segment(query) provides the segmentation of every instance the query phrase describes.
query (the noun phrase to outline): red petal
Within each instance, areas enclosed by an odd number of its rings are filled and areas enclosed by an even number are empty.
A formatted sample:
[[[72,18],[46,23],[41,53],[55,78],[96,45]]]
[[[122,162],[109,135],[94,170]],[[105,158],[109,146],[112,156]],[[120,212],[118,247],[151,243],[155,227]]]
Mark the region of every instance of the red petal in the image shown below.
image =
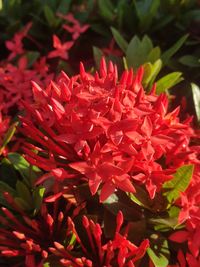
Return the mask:
[[[181,243],[187,241],[189,234],[187,231],[178,231],[170,235],[169,239],[178,243]]]

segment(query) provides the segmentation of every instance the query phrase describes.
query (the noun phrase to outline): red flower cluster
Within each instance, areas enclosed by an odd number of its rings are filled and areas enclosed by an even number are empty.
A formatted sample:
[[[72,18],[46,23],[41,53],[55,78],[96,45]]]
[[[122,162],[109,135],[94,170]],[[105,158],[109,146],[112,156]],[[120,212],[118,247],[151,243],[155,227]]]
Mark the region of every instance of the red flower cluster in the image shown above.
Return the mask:
[[[87,234],[87,236],[90,246],[89,250],[87,250],[84,244],[85,240],[81,240],[77,232],[74,224],[70,217],[68,219],[68,225],[69,233],[76,236],[76,239],[83,251],[87,257],[78,258],[73,257],[69,250],[73,250],[75,244],[66,248],[60,244],[56,242],[54,244],[56,248],[50,248],[50,251],[56,255],[61,257],[60,261],[63,266],[84,267],[98,267],[103,266],[110,267],[114,266],[123,267],[135,267],[135,263],[144,256],[149,245],[149,241],[145,240],[141,243],[139,247],[136,246],[127,239],[127,232],[123,235],[119,233],[120,230],[123,223],[123,215],[120,211],[117,216],[117,225],[115,235],[113,240],[109,240],[105,245],[102,245],[102,239],[103,233],[100,224],[96,223],[92,220],[88,220],[87,216],[83,216],[83,227]]]
[[[49,255],[55,255],[55,260],[59,261],[63,266],[84,267],[100,267],[102,266],[111,267],[115,261],[115,266],[124,267],[135,267],[134,263],[143,257],[149,245],[148,240],[144,240],[139,247],[136,246],[127,239],[128,226],[124,234],[119,233],[123,223],[123,215],[120,211],[117,216],[117,224],[114,238],[105,243],[105,238],[103,232],[103,226],[84,216],[81,215],[82,221],[81,231],[85,231],[86,239],[81,239],[74,222],[74,218],[78,216],[84,205],[74,207],[72,203],[62,199],[53,200],[53,203],[43,203],[37,216],[31,220],[31,217],[24,213],[15,202],[11,195],[4,193],[5,198],[8,202],[24,220],[19,220],[15,215],[6,208],[2,208],[5,217],[0,216],[1,221],[3,226],[0,230],[0,256],[6,258],[14,258],[19,259],[23,258],[26,267],[41,267]],[[46,202],[52,202],[52,196],[46,198]],[[13,267],[21,266],[16,263]],[[79,229],[80,232],[80,224]]]
[[[33,97],[31,87],[31,80],[35,80],[40,84],[48,84],[51,79],[53,78],[53,74],[48,74],[48,69],[45,70],[44,66],[42,68],[43,72],[40,71],[42,62],[40,61],[44,61],[44,57],[38,62],[36,62],[32,69],[28,69],[28,60],[26,56],[22,56],[18,61],[17,67],[9,63],[4,65],[0,69],[0,86],[2,102],[1,105],[1,110],[7,114],[10,108],[14,108],[16,114],[16,107],[21,107],[21,100],[24,100],[30,103],[33,101]],[[44,64],[47,68],[46,62],[43,63]]]
[[[135,192],[134,183],[145,184],[151,198],[159,191],[164,182],[171,179],[175,168],[164,168],[159,161],[168,159],[177,147],[177,139],[183,144],[188,143],[190,138],[193,133],[187,122],[180,123],[178,117],[179,108],[167,114],[168,104],[167,96],[163,94],[159,96],[155,95],[155,85],[149,94],[145,94],[141,81],[143,73],[142,68],[134,75],[132,70],[124,72],[119,82],[116,66],[110,62],[108,70],[104,58],[101,62],[100,72],[93,75],[86,73],[81,63],[80,75],[70,78],[63,72],[56,83],[53,82],[44,90],[34,83],[33,90],[35,102],[32,106],[25,103],[28,116],[22,119],[23,130],[24,134],[30,137],[39,144],[25,149],[26,157],[29,162],[46,170],[51,170],[55,168],[61,168],[62,180],[73,176],[82,181],[88,181],[91,193],[95,194],[101,187],[100,200],[104,202],[117,188],[127,192]],[[42,153],[36,154],[31,151],[32,147]]]

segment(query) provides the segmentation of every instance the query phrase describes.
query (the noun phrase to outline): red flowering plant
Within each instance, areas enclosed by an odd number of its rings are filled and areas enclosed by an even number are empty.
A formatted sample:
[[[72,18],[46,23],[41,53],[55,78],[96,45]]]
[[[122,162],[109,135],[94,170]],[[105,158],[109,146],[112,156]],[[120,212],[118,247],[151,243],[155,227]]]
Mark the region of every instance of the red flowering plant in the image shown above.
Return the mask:
[[[44,217],[43,208],[39,208],[37,213],[29,213],[34,206],[27,207],[23,200],[19,201],[13,191],[4,194],[4,203],[8,203],[15,214],[10,214],[4,207],[2,211],[7,218],[3,225],[0,250],[2,257],[14,258],[13,262],[32,262],[35,257],[35,264],[44,264],[48,262],[53,266],[59,262],[63,266],[166,266],[198,266],[199,254],[199,146],[194,143],[198,136],[190,125],[191,118],[181,122],[178,116],[179,108],[169,112],[168,98],[166,94],[156,95],[156,85],[146,94],[142,84],[143,72],[142,66],[136,73],[126,69],[119,80],[116,66],[111,62],[107,63],[102,59],[99,72],[92,74],[86,72],[82,63],[80,65],[80,74],[70,77],[63,72],[44,89],[36,83],[32,82],[34,99],[32,103],[22,100],[26,113],[20,117],[21,123],[20,132],[28,138],[23,143],[24,156],[29,163],[38,167],[44,172],[34,176],[28,188],[32,193],[42,187],[45,191],[41,205],[49,210]],[[49,234],[51,241],[44,241],[43,231],[33,236],[27,230],[27,221],[26,216],[32,216],[38,225],[52,225]],[[80,207],[74,217],[61,201],[63,197],[68,202],[74,199],[75,210]],[[60,228],[59,211],[63,214],[66,210],[65,220],[62,224],[66,236],[61,234],[57,239],[56,229]],[[13,161],[12,152],[7,158],[19,172],[18,160]],[[37,250],[30,249],[30,242]],[[17,247],[13,245],[13,240],[18,243]],[[29,171],[25,174],[29,178]],[[15,225],[9,223],[10,219]],[[19,217],[16,222],[15,216]]]

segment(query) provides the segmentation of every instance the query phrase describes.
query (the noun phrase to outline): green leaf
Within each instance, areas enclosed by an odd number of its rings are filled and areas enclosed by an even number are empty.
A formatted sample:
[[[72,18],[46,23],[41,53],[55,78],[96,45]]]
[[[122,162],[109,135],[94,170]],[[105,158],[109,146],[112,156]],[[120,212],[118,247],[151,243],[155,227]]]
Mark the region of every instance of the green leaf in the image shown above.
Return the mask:
[[[31,210],[32,208],[33,207],[28,204],[30,203],[28,203],[23,199],[20,197],[15,197],[14,200],[17,205],[23,210]]]
[[[9,153],[7,157],[8,157],[9,161],[13,164],[14,168],[19,171],[22,176],[23,177],[25,178],[29,176],[29,167],[30,165],[20,154],[16,153]]]
[[[155,267],[164,267],[168,266],[170,254],[169,250],[168,243],[167,239],[159,233],[157,232],[156,232],[152,234],[151,235],[149,238],[151,246],[151,247],[147,249],[147,252]]]
[[[39,211],[42,203],[45,191],[45,188],[41,186],[37,186],[39,187],[36,187],[33,193],[33,200],[35,209],[34,210],[34,215]]]
[[[138,36],[134,36],[131,40],[128,46],[126,54],[126,59],[129,67],[132,67],[136,69],[141,65],[148,61],[147,60],[148,55],[153,48],[153,45],[151,39],[146,35],[145,35],[142,40],[141,42]]]
[[[25,184],[19,180],[18,180],[16,184],[16,189],[18,196],[24,200],[27,204],[32,205],[32,197],[29,190]]]
[[[191,82],[192,91],[194,106],[198,122],[200,122],[200,89],[196,84],[192,83]]]
[[[144,35],[142,40],[142,44],[145,49],[143,49],[147,52],[146,53],[150,52],[153,48],[153,44],[150,38],[146,35]]]
[[[180,48],[185,42],[189,35],[187,33],[186,35],[182,36],[172,47],[167,50],[162,54],[161,58],[164,64],[167,64],[169,60]]]
[[[181,81],[183,80],[182,73],[180,72],[173,72],[163,77],[159,80],[156,83],[157,87],[156,85],[156,92],[159,94],[169,89],[177,84]]]
[[[181,56],[183,57],[179,58],[179,62],[184,65],[190,67],[200,67],[200,63],[198,58],[196,56],[188,55],[184,55],[186,56]]]
[[[13,196],[17,195],[16,194],[16,191],[10,186],[6,183],[1,181],[0,182],[0,195],[4,193],[4,192],[8,192],[9,193]]]
[[[169,261],[168,261],[167,257],[163,254],[157,254],[150,248],[148,248],[147,251],[148,254],[154,264],[155,267],[164,267],[168,266]]]
[[[144,74],[142,82],[145,88],[146,87],[149,85],[151,87],[155,79],[160,71],[162,67],[162,62],[159,58],[154,64],[148,63],[144,64]]]
[[[13,188],[15,188],[16,184],[16,182],[18,179],[19,178],[17,172],[13,166],[7,158],[3,158],[1,162],[0,169],[0,180],[6,183]]]
[[[151,210],[151,207],[152,203],[150,198],[148,194],[142,187],[135,184],[134,185],[134,186],[136,190],[136,192],[134,193],[127,193],[127,194],[131,200],[135,203],[140,206],[148,209]]]
[[[67,14],[69,10],[72,0],[62,0],[58,2],[60,3],[57,9],[57,12],[59,12],[63,14]]]
[[[163,232],[168,231],[178,229],[179,226],[178,217],[175,217],[171,218],[153,218],[149,219],[149,223],[152,223],[154,226],[154,230],[159,231],[165,231]]]
[[[93,54],[95,62],[97,67],[99,67],[100,62],[102,57],[103,57],[103,52],[97,47],[93,46]]]
[[[109,22],[113,21],[114,19],[115,13],[114,15],[113,9],[114,11],[114,7],[111,1],[109,0],[98,0],[99,11],[102,17],[103,17]]]
[[[152,64],[160,58],[161,52],[160,48],[157,46],[153,48],[150,52],[147,58],[147,61],[152,63]]]
[[[116,216],[120,210],[123,212],[124,218],[128,220],[139,219],[141,216],[140,211],[134,207],[134,205],[130,206],[130,201],[127,195],[125,194],[120,196],[120,195],[113,194],[103,202],[104,207],[110,212]]]
[[[36,173],[36,172],[40,172],[40,169],[35,166],[31,166],[20,154],[16,153],[9,153],[7,157],[8,157],[8,159],[12,164],[17,171],[19,171],[23,178],[25,178],[28,183],[29,185],[30,183],[32,178],[35,178],[37,176]]]
[[[0,156],[1,154],[5,148],[6,146],[11,140],[16,131],[16,128],[18,124],[18,122],[16,122],[12,124],[9,128],[4,137],[1,148],[0,149]]]
[[[56,19],[54,13],[51,8],[47,5],[44,6],[44,11],[45,17],[49,25],[51,26],[55,25]]]
[[[135,6],[137,13],[138,16],[140,21],[140,28],[142,32],[146,31],[151,25],[152,21],[156,14],[159,6],[160,6],[160,0],[143,0],[141,1],[134,1]]]
[[[126,52],[128,45],[127,41],[125,40],[119,32],[118,30],[117,30],[113,27],[111,27],[111,30],[114,38],[116,42],[119,46],[123,52]]]
[[[185,191],[187,188],[189,184],[193,174],[194,165],[185,165],[181,167],[176,171],[176,172],[173,179],[164,183],[163,187],[166,191],[164,194],[169,202],[169,203],[173,203],[174,201],[180,197],[180,193]]]
[[[26,55],[28,59],[28,66],[29,68],[32,67],[32,66],[39,57],[40,55],[40,53],[36,51],[30,51],[26,53]]]

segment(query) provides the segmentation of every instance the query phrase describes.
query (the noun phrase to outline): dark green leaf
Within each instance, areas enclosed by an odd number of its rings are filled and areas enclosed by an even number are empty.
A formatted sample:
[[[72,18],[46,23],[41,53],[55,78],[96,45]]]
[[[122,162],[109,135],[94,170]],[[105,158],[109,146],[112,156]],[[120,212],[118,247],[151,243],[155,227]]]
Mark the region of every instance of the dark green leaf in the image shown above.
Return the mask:
[[[67,14],[69,10],[72,0],[61,0],[59,3],[59,5],[57,9],[57,12],[59,12],[63,14]]]
[[[23,199],[19,197],[15,197],[14,200],[17,205],[23,210],[30,210],[33,208],[28,204],[30,203],[28,203]]]
[[[32,205],[32,197],[29,190],[25,184],[19,180],[18,180],[16,184],[16,190],[18,194],[18,196],[24,200],[27,204]]]
[[[172,47],[167,50],[162,54],[161,58],[164,64],[167,64],[169,60],[180,48],[185,42],[189,35],[187,33],[186,35],[182,36]]]
[[[4,137],[1,148],[0,149],[0,156],[3,150],[4,150],[6,146],[11,140],[16,131],[16,128],[18,124],[18,122],[16,122],[12,124],[9,128],[7,132]]]
[[[44,6],[44,11],[45,17],[49,25],[51,26],[55,25],[56,19],[54,13],[51,8],[47,5]]]
[[[0,195],[4,193],[4,192],[8,192],[9,193],[13,196],[17,195],[16,194],[16,191],[10,186],[6,183],[1,181],[0,182]]]
[[[30,51],[26,53],[26,55],[28,59],[28,67],[32,67],[32,66],[39,57],[40,55],[40,53],[36,51]]]
[[[137,191],[133,194],[134,193],[127,193],[131,200],[135,203],[140,206],[148,209],[151,210],[151,207],[152,203],[150,198],[148,194],[141,186],[135,185],[134,186],[136,190]]]
[[[131,40],[128,46],[126,54],[126,59],[129,67],[137,68],[141,65],[147,62],[147,59],[150,52],[153,48],[153,45],[151,39],[146,35],[145,35],[142,40],[141,42],[138,36],[134,36]]]
[[[93,54],[95,62],[97,67],[99,67],[100,61],[103,55],[103,52],[97,47],[93,46]]]
[[[8,159],[4,158],[1,162],[0,169],[0,180],[6,183],[13,188],[15,188],[16,184],[16,182],[18,179],[17,171],[15,170],[13,166]]]
[[[45,188],[41,186],[37,186],[39,187],[36,187],[33,193],[33,198],[35,210],[34,208],[34,215],[39,211],[42,203],[45,191]]]
[[[183,57],[179,58],[179,62],[184,65],[186,66],[193,67],[200,67],[200,63],[198,57],[191,55],[184,55],[186,56],[181,56]]]
[[[128,45],[127,41],[125,40],[119,32],[119,31],[112,27],[111,26],[111,30],[114,38],[116,42],[122,50],[124,52],[126,52]]]
[[[99,11],[102,17],[104,17],[107,21],[111,22],[112,20],[113,22],[114,16],[115,15],[113,11],[114,11],[114,7],[111,1],[109,0],[98,0]]]
[[[160,4],[160,0],[143,0],[141,1],[134,1],[136,10],[140,21],[140,28],[142,32],[146,31],[151,25],[151,23],[156,14],[157,11]]]
[[[152,64],[160,58],[161,52],[159,47],[157,46],[153,48],[148,55],[147,60],[147,62],[153,63]]]

